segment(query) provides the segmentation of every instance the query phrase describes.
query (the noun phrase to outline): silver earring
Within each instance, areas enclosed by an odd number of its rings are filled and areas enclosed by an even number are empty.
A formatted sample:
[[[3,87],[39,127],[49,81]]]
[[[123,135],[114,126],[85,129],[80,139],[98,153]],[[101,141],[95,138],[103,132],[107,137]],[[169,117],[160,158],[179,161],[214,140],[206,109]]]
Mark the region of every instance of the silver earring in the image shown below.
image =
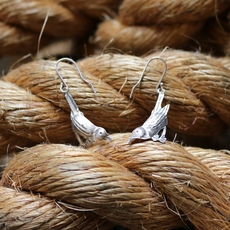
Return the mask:
[[[154,141],[158,141],[162,143],[166,143],[166,136],[165,138],[166,131],[166,127],[168,123],[167,115],[170,105],[168,104],[162,108],[161,105],[164,98],[164,94],[165,90],[163,88],[163,83],[161,82],[167,70],[167,65],[164,59],[163,59],[159,57],[154,57],[150,59],[149,59],[143,71],[139,80],[134,86],[131,91],[130,96],[131,99],[135,88],[138,86],[143,78],[145,72],[149,63],[154,59],[159,59],[164,63],[165,67],[164,71],[156,87],[156,91],[158,94],[158,98],[155,106],[151,113],[150,117],[145,121],[143,125],[133,130],[131,136],[128,141],[128,144],[131,144],[135,139],[139,139],[144,140],[151,139]],[[159,133],[162,129],[162,132],[159,136]]]
[[[71,118],[73,132],[74,132],[76,137],[79,142],[80,145],[84,147],[88,147],[89,146],[98,139],[104,139],[109,141],[113,140],[109,137],[109,135],[104,128],[96,126],[84,116],[84,114],[80,111],[73,98],[69,92],[69,90],[68,86],[61,75],[58,70],[58,64],[62,61],[68,61],[74,64],[79,73],[80,76],[83,81],[90,85],[90,86],[95,94],[97,92],[96,91],[93,85],[89,81],[85,79],[80,70],[77,64],[72,59],[68,58],[60,58],[56,63],[56,71],[58,75],[62,82],[61,81],[60,87],[60,91],[64,93],[71,110],[70,118]],[[83,142],[81,138],[85,138],[85,143]]]

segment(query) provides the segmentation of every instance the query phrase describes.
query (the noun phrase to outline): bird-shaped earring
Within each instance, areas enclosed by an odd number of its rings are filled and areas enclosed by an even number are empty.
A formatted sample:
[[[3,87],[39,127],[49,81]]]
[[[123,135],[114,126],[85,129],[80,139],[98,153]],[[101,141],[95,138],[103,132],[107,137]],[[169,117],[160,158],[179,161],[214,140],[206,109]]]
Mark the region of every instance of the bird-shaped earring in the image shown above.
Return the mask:
[[[161,82],[167,70],[167,65],[164,59],[163,59],[159,57],[154,57],[150,59],[149,59],[145,66],[143,71],[138,82],[136,83],[132,89],[130,94],[130,98],[131,98],[135,88],[139,85],[150,62],[154,59],[159,59],[164,63],[165,67],[164,71],[156,87],[156,91],[158,94],[158,98],[155,106],[151,113],[150,117],[145,121],[143,125],[133,130],[131,136],[128,141],[128,144],[130,144],[136,139],[146,140],[151,139],[154,141],[158,141],[162,143],[166,143],[166,136],[165,138],[166,131],[166,127],[168,123],[167,115],[170,105],[168,104],[162,108],[161,105],[164,98],[164,94],[165,90],[163,88],[163,83]],[[162,130],[161,134],[158,133]]]
[[[112,140],[109,136],[109,135],[104,128],[96,126],[84,116],[84,114],[80,111],[73,98],[69,92],[69,90],[68,86],[61,75],[58,70],[58,64],[62,61],[68,61],[74,64],[79,73],[80,76],[82,80],[88,84],[92,89],[95,94],[97,92],[96,91],[93,85],[89,81],[85,79],[80,70],[77,64],[72,59],[68,58],[60,58],[56,63],[56,71],[62,82],[60,85],[60,91],[64,93],[71,110],[70,118],[71,118],[73,132],[74,132],[76,137],[79,142],[80,145],[84,147],[88,147],[89,146],[98,139],[103,139],[111,141]],[[85,139],[85,143],[83,142],[81,138]]]

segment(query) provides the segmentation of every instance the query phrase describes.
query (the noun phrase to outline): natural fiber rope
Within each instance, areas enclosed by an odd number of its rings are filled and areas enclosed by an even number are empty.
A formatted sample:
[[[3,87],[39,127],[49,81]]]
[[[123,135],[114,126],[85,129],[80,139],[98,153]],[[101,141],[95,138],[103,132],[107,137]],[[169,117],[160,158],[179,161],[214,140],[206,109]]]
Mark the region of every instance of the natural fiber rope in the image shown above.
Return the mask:
[[[187,151],[193,155],[198,159],[211,170],[213,171],[215,175],[217,175],[219,179],[221,184],[225,187],[227,192],[230,194],[230,179],[229,181],[230,176],[230,172],[229,168],[230,162],[230,152],[226,150],[218,151],[207,149],[209,150],[205,149],[190,147],[185,147],[186,151]]]
[[[179,217],[171,213],[166,207],[160,194],[156,191],[152,191],[147,183],[142,179],[115,162],[109,160],[99,154],[91,152],[87,150],[75,147],[63,145],[40,145],[24,151],[11,160],[4,172],[2,178],[2,185],[13,187],[24,190],[28,190],[41,193],[48,197],[51,197],[76,206],[83,209],[88,209],[113,222],[132,229],[139,229],[143,227],[147,229],[151,229],[155,228],[162,229],[169,229],[183,225],[182,224]],[[13,168],[16,173],[12,173]]]
[[[211,39],[215,45],[218,45],[218,47],[221,47],[226,55],[229,55],[230,53],[230,19],[228,22],[225,16],[224,18],[220,18],[218,21],[214,20],[215,19],[209,21],[208,28],[208,33]]]
[[[24,55],[30,53],[35,53],[37,50],[39,34],[41,32],[46,16],[48,16],[48,20],[45,26],[40,44],[40,47],[52,42],[54,38],[73,37],[82,38],[86,39],[86,35],[92,34],[95,24],[95,20],[85,15],[86,14],[102,19],[105,14],[113,15],[117,10],[120,3],[117,1],[112,0],[108,1],[102,0],[92,3],[80,1],[62,0],[58,1],[44,0],[41,1],[35,0],[29,2],[26,0],[14,0],[10,1],[4,0],[0,2],[0,42],[1,46],[0,53],[2,55]]]
[[[10,152],[18,150],[21,148],[25,147],[29,147],[34,145],[37,143],[29,139],[18,136],[11,134],[6,134],[4,130],[0,130],[0,155],[5,155]]]
[[[91,57],[78,62],[79,66],[85,77],[93,83],[97,91],[95,96],[91,90],[80,78],[74,67],[68,64],[61,63],[60,70],[69,85],[70,91],[76,102],[84,113],[92,122],[113,132],[132,130],[143,123],[152,111],[156,101],[155,87],[163,70],[163,64],[158,62],[150,64],[140,87],[135,90],[132,101],[128,97],[132,87],[137,81],[146,63],[146,59],[125,55],[117,55],[113,54]],[[229,78],[230,72],[220,64],[219,60],[201,54],[179,51],[167,51],[161,55],[168,64],[168,72],[163,80],[166,91],[164,103],[170,103],[169,118],[169,127],[177,132],[194,135],[211,136],[220,133],[230,122],[229,106],[230,100]],[[54,69],[56,62],[42,60],[23,65],[10,73],[2,79],[13,83],[0,81],[0,103],[1,107],[0,130],[39,142],[50,141],[50,142],[71,141],[75,140],[71,127],[69,115],[69,107],[63,95],[59,90],[60,82]],[[156,53],[151,56],[160,54]]]
[[[128,139],[130,134],[124,135],[120,134],[113,138],[115,143],[113,143],[96,146],[90,149],[92,152],[102,154],[108,158],[118,162],[131,170],[138,173],[140,176],[153,182],[155,187],[159,190],[163,191],[172,202],[175,205],[186,214],[193,224],[199,229],[229,229],[229,217],[230,213],[229,210],[224,211],[226,215],[227,219],[219,217],[208,217],[208,215],[212,215],[212,211],[216,212],[218,209],[209,205],[212,203],[217,206],[218,202],[211,199],[215,199],[220,195],[214,194],[217,188],[219,193],[221,186],[226,201],[220,201],[219,205],[221,206],[227,204],[229,209],[229,191],[225,184],[229,183],[228,173],[229,169],[225,167],[229,162],[230,158],[228,154],[221,157],[223,158],[213,157],[214,151],[204,150],[197,148],[188,148],[198,159],[189,154],[180,146],[174,143],[168,143],[165,145],[150,141],[130,146],[124,145],[124,139]],[[214,185],[211,178],[216,177],[199,162],[200,157],[201,161],[211,167],[212,171],[222,179],[216,183],[221,184],[224,174],[225,172],[227,178],[223,185],[225,186]],[[211,159],[207,160],[209,151],[212,153]],[[218,220],[214,225],[213,219]],[[204,209],[207,208],[213,209],[208,211]],[[218,156],[224,155],[219,152]],[[203,191],[208,188],[209,191]],[[205,152],[205,156],[201,155]],[[217,165],[217,159],[219,159]],[[213,186],[216,188],[211,188]]]
[[[32,140],[38,142],[50,141],[53,142],[59,139],[59,141],[64,140],[68,141],[73,139],[74,135],[69,124],[67,124],[69,118],[68,114],[52,105],[50,102],[44,100],[39,97],[34,95],[27,91],[22,89],[17,86],[10,83],[1,81],[0,93],[2,100],[0,103],[1,126],[0,130],[5,130],[5,133],[12,133]],[[10,124],[12,130],[8,129]]]
[[[66,207],[71,206],[67,204],[63,205],[45,197],[41,197],[40,195],[35,195],[29,192],[17,191],[11,188],[0,186],[0,229],[21,229],[19,230],[27,229],[82,229],[87,230],[95,229],[106,230],[110,229],[114,224],[96,215],[91,212],[77,211]]]
[[[38,43],[38,35],[32,32],[27,31],[21,28],[0,22],[0,32],[1,30],[0,37],[1,46],[0,53],[2,55],[13,55],[18,54],[16,55],[22,54],[26,54],[32,52],[36,52],[37,48],[36,44]],[[44,35],[41,41],[40,46],[43,46],[48,43],[49,39],[51,39]]]
[[[227,169],[222,167],[230,160],[229,155],[224,155],[217,165],[213,165],[212,158],[216,163],[216,158],[211,157],[206,165],[211,167],[211,171],[201,163],[208,159],[209,150],[205,150],[203,157],[201,149],[188,148],[189,151],[198,153],[196,158],[178,144],[169,142],[165,144],[149,141],[132,145],[125,144],[130,134],[112,134],[113,142],[101,142],[87,150],[76,147],[63,145],[39,145],[25,150],[13,158],[3,173],[1,184],[22,190],[30,190],[68,203],[84,209],[89,209],[113,222],[132,229],[139,229],[143,227],[147,229],[167,229],[178,226],[178,216],[169,211],[164,204],[173,202],[172,208],[183,218],[187,217],[199,229],[228,229],[230,225],[228,221],[230,213],[228,186],[219,179]],[[141,177],[152,183],[151,190]],[[139,177],[126,170],[123,166],[134,172],[138,173]],[[222,173],[219,173],[219,168],[222,168]],[[222,152],[217,152],[220,156]],[[217,177],[211,172],[216,173]]]
[[[125,144],[130,134],[112,134],[113,142],[101,141],[87,150],[60,144],[44,144],[27,149],[15,157],[5,169],[0,185],[0,228],[20,229],[31,228],[48,229],[110,229],[116,224],[132,229],[169,229],[186,225],[189,221],[198,229],[229,229],[230,210],[229,201],[229,170],[230,156],[222,152],[181,146],[168,142],[164,145],[151,141],[130,145]],[[137,81],[148,58],[160,54],[168,64],[167,74],[163,81],[166,92],[164,103],[170,103],[169,120],[169,127],[177,132],[199,136],[209,136],[218,134],[230,125],[230,116],[229,112],[230,96],[229,79],[230,75],[229,60],[225,58],[215,59],[204,55],[179,51],[168,51],[162,54],[158,52],[143,58],[114,54],[91,57],[78,62],[79,66],[83,73],[94,85],[98,92],[95,96],[79,77],[75,69],[67,64],[60,65],[62,73],[76,102],[87,117],[95,123],[104,127],[111,132],[120,132],[129,131],[141,124],[148,117],[156,102],[155,87],[163,70],[162,62],[151,63],[140,86],[135,91],[132,101],[128,99],[131,88]],[[59,89],[60,81],[56,76],[54,68],[56,62],[43,60],[26,64],[11,72],[0,83],[0,154],[11,153],[18,147],[31,146],[41,142],[74,142],[75,138],[71,129],[68,104]],[[202,3],[200,7],[186,2],[155,1],[146,8],[145,1],[135,1],[124,0],[118,15],[118,20],[112,20],[101,23],[95,37],[97,48],[104,49],[111,47],[141,55],[159,46],[184,47],[189,39],[200,31],[206,19],[223,12],[229,6],[229,2],[209,0]],[[121,1],[103,0],[86,4],[80,0],[38,1],[15,0],[11,2],[5,0],[0,3],[0,26],[4,32],[0,37],[0,42],[6,49],[1,49],[0,54],[7,54],[20,48],[24,49],[22,53],[36,51],[37,45],[36,36],[40,31],[48,11],[50,11],[42,42],[46,43],[51,37],[85,37],[92,32],[95,22],[90,17],[102,19],[105,15],[114,16]],[[223,40],[219,38],[228,33],[228,25],[222,30],[217,25],[210,33],[215,42],[219,44],[226,54],[229,54],[228,35]],[[152,11],[156,2],[159,10],[163,6],[164,15],[146,17],[145,9]],[[160,21],[173,24],[169,25],[152,25]],[[144,24],[144,26],[128,26],[134,24]],[[218,36],[213,32],[218,31]]]
[[[32,0],[28,2],[27,0],[16,0],[12,1],[4,0],[0,0],[0,19],[10,24],[21,26],[30,30],[40,33],[45,19],[48,12],[49,12],[48,21],[45,27],[44,34],[51,35],[57,37],[69,37],[73,36],[82,37],[88,34],[92,27],[92,22],[89,18],[78,12],[73,13],[69,10],[51,0]]]
[[[226,57],[222,58],[218,58],[218,61],[226,68],[230,70],[230,57]]]
[[[2,44],[0,51],[1,54],[21,54],[34,53],[37,49],[38,38],[47,15],[49,21],[46,23],[41,42],[45,44],[53,41],[53,37],[58,38],[63,38],[63,37],[80,39],[84,44],[88,44],[88,40],[91,40],[88,52],[91,52],[92,42],[95,49],[94,53],[100,52],[107,47],[112,47],[120,50],[124,52],[130,52],[140,56],[147,53],[151,50],[160,47],[169,46],[173,48],[185,48],[190,40],[194,40],[194,36],[201,31],[206,18],[209,19],[214,15],[219,17],[225,9],[230,7],[227,1],[208,0],[201,3],[196,1],[192,4],[188,1],[183,3],[179,0],[173,2],[167,1],[139,1],[124,1],[122,5],[120,0],[100,0],[96,2],[92,1],[70,0],[60,0],[56,1],[50,0],[34,0],[29,2],[26,0],[16,0],[10,1],[4,0],[0,2],[0,22],[8,25],[0,26],[0,29],[4,31],[8,28],[10,32],[3,33],[0,37],[0,44]],[[102,20],[109,17],[118,18],[117,20],[110,20],[100,23],[93,40],[88,35],[93,35],[96,23],[99,23],[94,18]],[[215,34],[212,46],[216,46],[223,35]],[[229,52],[229,45],[222,41],[220,49],[224,49],[227,55]],[[80,50],[82,56],[87,51]],[[144,20],[141,23],[132,20]],[[144,11],[151,11],[151,14],[144,13]],[[208,43],[208,51],[212,49]],[[74,53],[79,53],[79,50],[75,50]],[[157,11],[153,10],[157,5]],[[161,6],[164,10],[158,10]],[[143,24],[143,26],[137,26],[137,24]],[[26,33],[22,28],[27,29]],[[163,24],[158,22],[163,20]],[[117,10],[120,5],[120,11]],[[161,11],[164,14],[162,18]],[[201,11],[203,15],[199,15]],[[205,41],[200,42],[205,44]]]
[[[97,18],[99,19],[103,19],[104,17],[113,16],[115,15],[122,0],[96,0],[98,1],[90,0],[86,1],[78,0],[58,0],[58,2],[62,4],[69,9],[73,10],[74,12],[77,11],[81,11],[85,14],[91,17]]]
[[[162,24],[150,26],[131,26],[123,25],[120,21],[113,19],[115,20],[107,20],[99,24],[98,28],[92,41],[92,42],[97,48],[102,49],[111,47],[116,48],[124,52],[130,52],[136,55],[142,55],[147,53],[157,47],[163,47],[168,46],[172,48],[180,48],[184,47],[189,40],[199,31],[200,31],[204,23],[203,21],[193,23],[184,23],[169,25],[162,25]]]
[[[157,23],[161,22],[166,23],[176,23],[198,21],[204,20],[210,17],[215,16],[228,9],[230,5],[229,1],[205,0],[200,1],[180,0],[170,1],[172,0],[124,0],[120,7],[118,15],[120,20],[126,25],[149,24]]]

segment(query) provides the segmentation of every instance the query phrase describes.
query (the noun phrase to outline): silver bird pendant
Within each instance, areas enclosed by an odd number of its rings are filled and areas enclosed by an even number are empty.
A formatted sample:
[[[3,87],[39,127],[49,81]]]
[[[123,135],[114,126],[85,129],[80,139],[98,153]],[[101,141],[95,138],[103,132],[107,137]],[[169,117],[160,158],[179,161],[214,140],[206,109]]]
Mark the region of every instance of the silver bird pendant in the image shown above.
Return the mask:
[[[72,129],[80,145],[84,147],[89,147],[94,142],[98,139],[104,139],[109,141],[113,140],[109,137],[109,135],[104,128],[95,125],[89,120],[88,120],[80,110],[74,101],[69,91],[66,91],[65,94],[66,99],[71,109],[71,112],[70,116],[72,124]],[[81,139],[84,138],[85,142]]]
[[[103,139],[111,141],[112,140],[109,136],[109,135],[104,128],[94,125],[91,121],[87,119],[84,115],[79,109],[72,96],[69,92],[69,88],[62,76],[59,72],[58,69],[58,64],[62,61],[66,61],[70,62],[75,65],[76,69],[77,69],[81,79],[89,85],[90,85],[94,93],[96,93],[96,91],[93,85],[87,80],[85,78],[82,74],[78,66],[75,61],[69,58],[60,58],[56,63],[56,71],[62,82],[61,81],[60,87],[60,91],[64,94],[67,101],[71,110],[71,112],[70,116],[72,125],[72,129],[80,145],[84,147],[88,147],[94,142],[98,139]],[[83,137],[84,141],[82,139]]]
[[[162,143],[166,143],[166,136],[165,138],[166,131],[166,127],[168,123],[167,115],[170,105],[168,104],[162,108],[161,105],[164,97],[164,93],[165,91],[162,87],[161,90],[158,90],[158,98],[155,106],[151,113],[150,117],[145,121],[143,125],[133,130],[131,136],[128,141],[128,144],[130,144],[136,139],[146,140],[151,139],[154,141],[158,141]],[[161,134],[159,136],[159,131],[163,130]]]

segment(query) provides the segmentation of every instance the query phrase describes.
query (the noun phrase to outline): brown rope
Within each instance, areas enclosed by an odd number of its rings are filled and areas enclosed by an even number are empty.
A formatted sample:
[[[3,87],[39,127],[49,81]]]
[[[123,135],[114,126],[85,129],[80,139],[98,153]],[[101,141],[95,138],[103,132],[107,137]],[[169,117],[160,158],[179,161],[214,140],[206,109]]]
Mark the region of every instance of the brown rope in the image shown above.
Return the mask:
[[[208,34],[215,45],[218,46],[219,49],[223,49],[224,54],[229,55],[230,53],[230,20],[227,20],[226,17],[222,17],[217,20],[215,19],[210,20],[208,25]]]
[[[178,77],[182,80],[184,84],[190,87],[191,91],[195,93],[195,95],[207,104],[226,124],[230,125],[230,116],[229,111],[226,106],[229,102],[230,89],[229,84],[229,70],[224,67],[218,60],[210,56],[206,56],[199,53],[194,53],[183,51],[179,51],[176,50],[162,53],[158,53],[161,57],[165,59],[168,65],[168,73]],[[188,68],[182,68],[186,66]]]
[[[22,89],[15,85],[8,82],[1,81],[0,86],[0,96],[1,100],[0,104],[1,110],[0,109],[1,123],[1,130],[5,130],[5,133],[12,134],[24,137],[36,142],[55,142],[55,140],[59,142],[64,140],[68,141],[73,140],[74,136],[70,126],[68,123],[69,119],[69,115],[65,112],[52,105],[51,103],[39,97],[34,95],[27,91]],[[9,130],[9,125],[11,127]]]
[[[163,47],[168,46],[174,48],[181,48],[185,46],[190,39],[192,37],[199,31],[200,31],[203,25],[203,21],[200,22],[168,25],[162,25],[162,24],[150,26],[130,26],[124,25],[117,20],[107,20],[99,24],[99,25],[92,42],[96,47],[102,49],[111,47],[116,48],[124,52],[130,52],[136,55],[142,55],[152,50],[157,47]]]
[[[118,12],[119,18],[124,24],[129,25],[145,24],[150,24],[162,22],[167,23],[176,23],[197,21],[204,20],[210,17],[215,16],[219,14],[228,8],[229,8],[230,4],[228,1],[205,0],[201,1],[194,1],[186,0],[188,1],[180,0],[174,0],[176,1],[166,0],[124,0],[120,7],[119,14]]]
[[[126,141],[131,134],[118,134],[113,136],[114,143],[105,144],[93,147],[89,149],[95,153],[99,153],[119,163],[137,173],[142,177],[152,181],[157,189],[162,191],[172,202],[175,205],[186,214],[191,222],[199,229],[229,229],[229,217],[230,213],[229,206],[229,191],[226,192],[226,187],[221,185],[220,181],[216,178],[212,172],[184,149],[175,143],[168,143],[165,145],[150,141],[130,146],[124,144],[124,138]],[[222,162],[226,165],[230,158],[226,156],[227,162],[221,161],[219,166],[215,167],[220,168]],[[217,214],[217,217],[212,216]],[[207,150],[203,152],[209,152]]]
[[[65,202],[83,209],[90,209],[95,213],[113,222],[132,229],[139,229],[143,227],[147,229],[168,229],[181,225],[178,215],[183,219],[187,217],[194,224],[197,229],[226,229],[230,228],[229,219],[230,212],[229,199],[229,188],[221,178],[228,170],[225,165],[229,162],[230,157],[220,152],[216,152],[224,157],[216,163],[213,153],[210,158],[208,153],[213,151],[190,148],[186,149],[175,143],[168,142],[165,144],[149,141],[132,145],[125,144],[130,136],[129,134],[112,134],[113,142],[107,143],[101,142],[87,150],[76,147],[63,145],[39,145],[25,150],[13,158],[5,170],[1,181],[2,185],[24,190],[29,190]],[[175,211],[176,215],[167,209],[168,205]],[[199,154],[196,159],[189,151]],[[206,161],[211,170],[201,163]],[[125,167],[139,175],[138,176],[128,171]],[[145,183],[142,178],[146,179],[150,184]],[[226,182],[230,179],[226,176]]]
[[[58,2],[62,4],[69,9],[76,11],[81,11],[88,16],[96,18],[101,19],[105,17],[112,16],[116,15],[118,8],[122,0],[96,0],[98,1],[90,0],[86,1],[78,0],[59,0]]]
[[[10,152],[18,150],[24,147],[28,147],[32,146],[36,144],[36,142],[31,141],[33,140],[27,139],[22,137],[7,133],[3,130],[0,130],[0,155],[6,155]]]
[[[209,150],[205,149],[190,147],[185,147],[186,151],[187,151],[193,155],[200,161],[216,174],[219,178],[221,184],[225,187],[227,192],[230,194],[230,179],[229,181],[230,175],[229,167],[230,163],[230,156],[229,151],[226,150],[218,151],[207,149]]]
[[[72,210],[68,208],[69,204],[62,204],[58,203],[53,200],[30,193],[21,191],[17,191],[11,188],[0,186],[0,228],[3,229],[47,229],[91,229],[101,229],[106,230],[110,229],[114,225],[110,222],[106,221],[106,219],[100,217],[92,213],[92,212]]]
[[[1,46],[0,53],[2,55],[12,55],[27,54],[31,52],[37,52],[38,35],[32,32],[27,31],[21,28],[0,22],[0,32],[1,30],[0,39]],[[43,36],[43,37],[40,44],[41,47],[48,43],[49,40],[51,39],[46,36]]]
[[[150,189],[148,184],[144,180],[132,173],[122,166],[100,155],[81,148],[63,145],[39,145],[24,151],[13,158],[5,170],[2,177],[2,185],[13,187],[21,190],[29,190],[43,194],[48,197],[51,197],[76,206],[83,209],[88,209],[113,222],[132,229],[139,229],[143,227],[147,229],[169,229],[183,225],[178,216],[170,212],[166,207],[160,193]]]
[[[230,70],[230,57],[226,57],[222,58],[218,58],[218,61],[226,68]]]
[[[156,62],[149,65],[140,87],[135,90],[132,101],[128,97],[132,87],[137,81],[146,63],[146,59],[125,55],[102,55],[84,59],[78,63],[83,73],[94,85],[97,91],[96,96],[92,91],[80,78],[74,67],[69,64],[61,63],[60,70],[69,85],[70,91],[76,102],[87,117],[98,126],[104,127],[112,132],[119,132],[130,131],[142,124],[152,111],[156,101],[155,87],[163,70],[163,63]],[[169,118],[169,127],[179,133],[206,136],[211,136],[222,132],[225,127],[230,124],[229,113],[230,96],[229,87],[229,70],[223,67],[218,60],[205,55],[181,51],[167,51],[161,55],[168,64],[168,72],[163,80],[166,91],[164,103],[170,103]],[[0,81],[0,102],[1,108],[0,129],[4,129],[6,133],[11,133],[38,142],[51,141],[49,142],[72,141],[76,140],[70,127],[69,108],[63,94],[59,91],[60,81],[54,69],[56,62],[43,60],[26,64],[10,72],[3,80],[8,82]],[[151,56],[160,54],[156,53]]]
[[[90,19],[79,12],[72,13],[71,11],[64,7],[58,4],[51,0],[32,0],[28,2],[27,0],[21,0],[20,4],[16,1],[1,0],[0,3],[0,20],[7,23],[20,26],[29,29],[38,33],[41,31],[43,24],[48,12],[49,12],[48,21],[45,27],[44,34],[51,35],[57,37],[71,37],[73,36],[82,37],[89,33],[92,28],[93,23]]]

